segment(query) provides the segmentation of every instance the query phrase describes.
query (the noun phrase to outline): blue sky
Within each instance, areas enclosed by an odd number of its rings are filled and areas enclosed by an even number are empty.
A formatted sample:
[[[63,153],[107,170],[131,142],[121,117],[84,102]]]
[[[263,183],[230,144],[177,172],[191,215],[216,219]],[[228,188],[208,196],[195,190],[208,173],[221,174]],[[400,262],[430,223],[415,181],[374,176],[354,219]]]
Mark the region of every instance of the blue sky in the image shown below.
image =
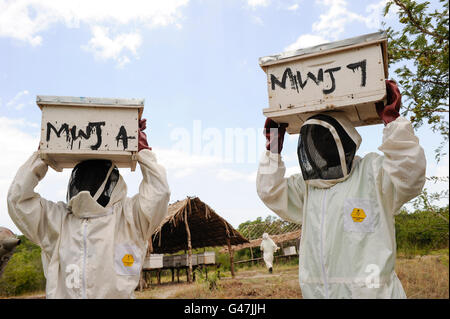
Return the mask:
[[[255,181],[258,158],[265,147],[261,129],[265,119],[261,111],[268,105],[266,76],[258,64],[259,57],[330,41],[334,41],[377,31],[383,20],[389,25],[397,25],[394,15],[383,19],[382,10],[385,1],[318,0],[312,1],[229,0],[225,1],[188,0],[158,1],[66,1],[0,0],[0,129],[3,135],[0,146],[4,153],[0,166],[0,225],[19,232],[7,214],[6,193],[16,171],[38,146],[41,114],[35,102],[36,95],[55,95],[136,98],[144,98],[148,140],[159,160],[167,168],[172,202],[196,194],[235,227],[246,220],[273,215],[261,202],[256,193]],[[448,175],[448,156],[436,164],[433,151],[441,139],[424,126],[417,133],[426,151],[428,166],[427,175]],[[46,177],[36,189],[42,196],[55,201],[64,200],[70,169],[58,174],[50,168]],[[383,125],[358,128],[363,140],[359,154],[376,151],[381,142]],[[296,155],[297,135],[286,137],[284,154],[289,173],[299,172]],[[130,197],[137,192],[141,176],[138,169],[135,173],[121,169],[127,183]],[[239,129],[249,135],[243,147],[226,133],[240,134]]]

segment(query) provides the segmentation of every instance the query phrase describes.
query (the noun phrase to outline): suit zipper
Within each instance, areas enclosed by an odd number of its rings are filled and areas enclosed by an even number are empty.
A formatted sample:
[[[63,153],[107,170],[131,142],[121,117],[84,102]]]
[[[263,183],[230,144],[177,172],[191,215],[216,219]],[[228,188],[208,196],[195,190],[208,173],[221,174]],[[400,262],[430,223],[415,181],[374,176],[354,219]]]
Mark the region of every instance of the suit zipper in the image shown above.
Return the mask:
[[[87,299],[86,290],[86,275],[87,255],[87,223],[88,219],[84,219],[83,222],[83,267],[82,274],[83,272],[82,279],[82,297],[83,299]]]
[[[325,298],[327,299],[329,298],[328,285],[326,272],[324,260],[324,224],[325,214],[327,189],[325,189],[322,202],[322,212],[320,230],[320,255],[322,271],[323,278],[324,282],[325,292]]]

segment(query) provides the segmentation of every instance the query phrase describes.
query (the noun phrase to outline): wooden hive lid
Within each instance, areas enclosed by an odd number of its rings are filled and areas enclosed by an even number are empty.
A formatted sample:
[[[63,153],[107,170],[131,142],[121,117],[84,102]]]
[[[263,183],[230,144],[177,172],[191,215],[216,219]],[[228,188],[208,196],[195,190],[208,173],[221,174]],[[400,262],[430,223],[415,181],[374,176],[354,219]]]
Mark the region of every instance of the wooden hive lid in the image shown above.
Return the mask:
[[[36,98],[36,102],[41,110],[45,107],[57,106],[74,107],[99,107],[112,108],[116,107],[121,108],[137,108],[139,113],[139,118],[141,118],[144,107],[145,99],[140,99],[132,98],[134,99],[118,98],[109,98],[87,97],[59,96],[38,95]]]
[[[336,52],[379,43],[381,44],[384,63],[384,69],[386,78],[388,77],[387,50],[387,31],[380,31],[378,32],[372,33],[359,36],[338,41],[321,44],[314,46],[300,49],[292,51],[288,51],[278,54],[258,58],[260,66],[264,71],[271,65],[304,59],[319,55],[330,54]]]

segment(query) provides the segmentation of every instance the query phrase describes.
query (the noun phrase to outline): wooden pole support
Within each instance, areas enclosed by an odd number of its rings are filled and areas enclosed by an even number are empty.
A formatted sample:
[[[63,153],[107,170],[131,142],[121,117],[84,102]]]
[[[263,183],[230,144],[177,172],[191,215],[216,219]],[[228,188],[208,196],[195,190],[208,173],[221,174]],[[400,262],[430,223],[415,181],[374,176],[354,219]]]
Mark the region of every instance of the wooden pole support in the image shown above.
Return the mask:
[[[188,264],[187,275],[187,279],[189,283],[191,282],[192,274],[192,252],[191,235],[188,223],[187,216],[187,207],[185,207],[185,209],[184,214],[185,212],[184,220],[186,228],[187,237],[188,255]],[[189,214],[190,212],[191,214],[191,206],[190,199],[188,199]]]
[[[232,277],[234,278],[235,274],[234,271],[234,253],[231,247],[231,243],[229,238],[227,238],[228,252],[229,250],[230,260],[230,265]]]

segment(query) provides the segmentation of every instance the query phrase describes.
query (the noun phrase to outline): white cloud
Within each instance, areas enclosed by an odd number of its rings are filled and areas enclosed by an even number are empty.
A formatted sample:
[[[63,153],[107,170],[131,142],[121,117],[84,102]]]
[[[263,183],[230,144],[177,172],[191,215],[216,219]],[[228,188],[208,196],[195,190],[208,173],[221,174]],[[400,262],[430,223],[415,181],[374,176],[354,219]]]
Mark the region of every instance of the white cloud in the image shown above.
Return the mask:
[[[24,90],[19,92],[18,92],[13,98],[6,103],[6,106],[10,108],[13,108],[17,110],[21,110],[26,104],[32,104],[33,101],[31,100],[24,101],[24,97],[26,97],[29,95],[29,91],[28,90]]]
[[[383,10],[388,0],[382,0],[378,2],[371,4],[368,5],[365,10],[367,14],[364,21],[367,27],[376,29],[380,28],[383,15]],[[391,10],[388,15],[388,17],[392,16],[392,14],[396,12],[398,7],[393,5],[392,9],[392,13]]]
[[[172,149],[165,149],[153,148],[157,156],[158,161],[169,171],[177,178],[185,177],[193,174],[199,170],[203,170],[208,169],[215,168],[222,164],[223,160],[217,157],[212,156],[191,154],[184,152],[180,150]]]
[[[99,50],[101,55],[105,55],[123,64],[130,59],[126,56],[116,57],[111,51],[120,49],[119,43],[126,42],[122,46],[130,50],[136,50],[141,42],[140,37],[134,32],[132,37],[128,34],[119,34],[114,39],[110,39],[113,43],[106,44],[107,40],[99,34],[99,27],[114,26],[118,27],[129,26],[135,28],[139,26],[150,28],[174,25],[178,28],[182,27],[179,21],[182,19],[181,8],[187,5],[189,0],[172,0],[158,1],[136,0],[106,0],[84,1],[62,0],[0,0],[0,37],[8,37],[24,41],[33,46],[42,44],[43,38],[41,34],[52,26],[61,23],[69,28],[77,28],[84,24],[92,28],[94,35],[88,46],[97,45],[101,49],[92,50],[97,56]]]
[[[23,132],[23,128],[27,126],[29,123],[23,119],[12,119],[4,117],[0,117],[0,130],[3,136],[0,140],[0,148],[3,154],[0,164],[0,193],[2,197],[2,203],[0,206],[0,225],[11,229],[12,231],[17,233],[17,229],[9,217],[7,211],[6,198],[9,187],[18,169],[37,148],[39,144],[39,139]]]
[[[346,25],[347,24],[353,21],[357,21],[364,22],[364,17],[361,16],[347,9],[347,2],[344,0],[319,0],[315,1],[321,5],[329,9],[325,13],[320,15],[319,20],[312,25],[312,30],[320,35],[326,35],[330,37],[336,41],[341,33],[343,33]]]
[[[319,19],[312,24],[312,32],[308,34],[302,34],[297,40],[286,47],[284,51],[291,51],[324,43],[332,41],[337,41],[342,33],[344,32],[347,25],[353,22],[358,22],[363,24],[370,29],[377,29],[381,27],[382,11],[387,1],[388,0],[383,0],[367,5],[364,14],[359,14],[348,9],[348,2],[345,0],[316,0],[315,3],[325,8],[327,8],[325,12],[319,16]]]
[[[298,4],[294,4],[290,6],[287,8],[287,10],[292,11],[296,11],[299,7],[299,5]]]
[[[308,34],[304,34],[297,38],[297,40],[293,43],[287,46],[284,50],[285,51],[293,51],[298,49],[303,48],[309,47],[324,43],[329,42],[328,40],[323,37],[318,35]]]
[[[122,33],[112,38],[109,34],[110,32],[109,28],[96,26],[92,29],[93,36],[87,45],[82,47],[84,49],[93,52],[96,58],[105,60],[108,59],[112,59],[116,61],[119,67],[121,67],[130,62],[129,56],[125,55],[127,50],[135,56],[137,55],[137,50],[140,46],[142,42],[142,36],[138,33]]]
[[[338,39],[340,35],[344,32],[346,25],[352,22],[359,22],[365,24],[366,27],[376,29],[380,27],[382,13],[382,9],[387,1],[386,0],[382,0],[376,3],[369,4],[366,8],[366,14],[362,15],[354,12],[347,8],[348,4],[347,0],[316,0],[316,3],[329,9],[325,13],[320,15],[319,20],[312,25],[312,30],[322,36],[327,36],[334,40]]]
[[[270,0],[247,0],[247,5],[254,9],[258,7],[265,7],[269,6],[270,2]]]
[[[443,159],[442,157],[439,163],[437,163],[434,161],[430,161],[427,166],[427,173],[426,171],[427,176],[431,176],[444,177],[449,176],[449,155],[446,155]]]
[[[254,24],[261,25],[261,26],[264,25],[263,21],[260,17],[256,16],[251,16],[251,20]]]
[[[216,175],[218,179],[224,181],[228,182],[232,181],[234,182],[238,181],[242,181],[254,183],[256,182],[256,178],[257,172],[255,171],[251,173],[244,173],[236,170],[230,169],[222,168],[217,170],[217,174]]]

